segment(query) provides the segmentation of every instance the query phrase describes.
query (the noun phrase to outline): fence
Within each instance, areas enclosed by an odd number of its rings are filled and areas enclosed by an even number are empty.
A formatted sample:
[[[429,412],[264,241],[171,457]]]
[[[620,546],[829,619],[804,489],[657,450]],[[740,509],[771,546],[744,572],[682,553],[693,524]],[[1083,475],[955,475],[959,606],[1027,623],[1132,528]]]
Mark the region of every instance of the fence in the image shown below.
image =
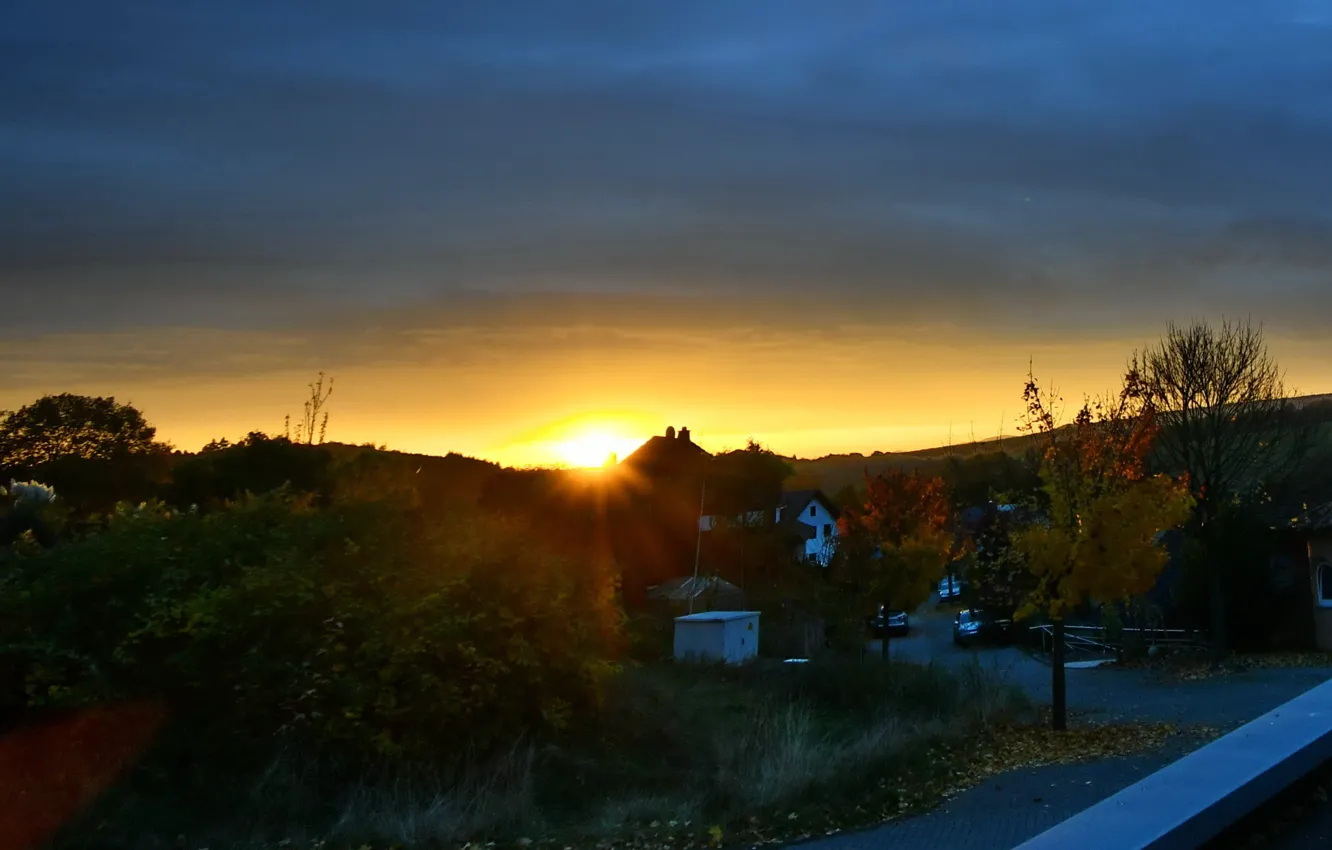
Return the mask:
[[[1206,647],[1206,636],[1201,632],[1183,629],[1164,629],[1122,628],[1111,630],[1101,626],[1065,625],[1065,654],[1087,656],[1118,656],[1122,654],[1126,645],[1133,643],[1145,648],[1156,646],[1190,649]],[[1030,631],[1040,639],[1042,652],[1050,653],[1053,647],[1053,626],[1049,624],[1030,627]]]

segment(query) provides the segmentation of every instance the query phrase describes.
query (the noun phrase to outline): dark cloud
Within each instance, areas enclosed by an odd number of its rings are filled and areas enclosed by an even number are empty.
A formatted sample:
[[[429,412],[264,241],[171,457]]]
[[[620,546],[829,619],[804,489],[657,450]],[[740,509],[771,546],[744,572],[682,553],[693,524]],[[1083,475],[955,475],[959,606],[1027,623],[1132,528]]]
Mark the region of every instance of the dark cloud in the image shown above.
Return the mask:
[[[685,2],[629,6],[615,2],[343,3],[298,7],[249,2],[26,3],[0,33],[0,201],[2,333],[142,324],[265,326],[311,323],[310,294],[323,293],[317,320],[367,306],[446,305],[470,292],[671,293],[750,301],[756,314],[782,319],[773,301],[818,293],[825,308],[898,323],[948,311],[959,321],[1023,323],[1035,312],[1083,322],[1127,320],[1212,299],[1311,321],[1310,311],[1324,311],[1332,192],[1332,29],[1312,1],[1219,6],[1214,3],[967,2],[922,4]],[[591,301],[578,308],[609,323],[625,307]]]

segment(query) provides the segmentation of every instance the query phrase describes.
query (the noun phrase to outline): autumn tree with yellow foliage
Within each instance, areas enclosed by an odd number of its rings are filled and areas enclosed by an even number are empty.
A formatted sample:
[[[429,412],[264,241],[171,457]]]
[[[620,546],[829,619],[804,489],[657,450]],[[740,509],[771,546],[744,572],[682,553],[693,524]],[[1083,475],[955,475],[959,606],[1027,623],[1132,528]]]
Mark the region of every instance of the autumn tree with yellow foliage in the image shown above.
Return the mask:
[[[1148,475],[1147,460],[1160,427],[1136,361],[1129,365],[1118,397],[1085,403],[1068,426],[1060,427],[1055,394],[1043,392],[1031,372],[1023,392],[1027,418],[1023,429],[1045,438],[1039,473],[1049,505],[1049,520],[1016,534],[1012,543],[1037,582],[1018,617],[1044,613],[1053,624],[1052,687],[1053,728],[1060,731],[1066,727],[1066,698],[1064,660],[1065,619],[1073,609],[1088,600],[1107,602],[1129,599],[1150,592],[1167,562],[1167,552],[1158,544],[1161,532],[1187,521],[1194,503],[1186,483],[1161,475]]]
[[[894,469],[871,477],[867,472],[863,504],[847,508],[839,520],[839,550],[833,562],[834,574],[872,606],[883,605],[885,610],[913,610],[927,599],[953,554],[952,515],[945,482],[939,477],[929,477]],[[888,658],[889,636],[886,628],[881,643],[882,656]]]

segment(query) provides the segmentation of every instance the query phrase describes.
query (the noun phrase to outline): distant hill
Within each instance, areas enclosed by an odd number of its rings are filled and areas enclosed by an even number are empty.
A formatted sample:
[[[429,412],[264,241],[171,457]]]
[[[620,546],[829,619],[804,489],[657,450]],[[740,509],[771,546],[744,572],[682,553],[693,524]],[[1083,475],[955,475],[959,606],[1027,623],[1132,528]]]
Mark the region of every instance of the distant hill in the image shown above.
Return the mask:
[[[909,451],[837,454],[811,459],[787,458],[795,473],[786,485],[788,489],[820,489],[831,496],[847,486],[860,487],[867,471],[872,475],[894,468],[930,474],[942,474],[950,457],[961,460],[974,456],[1003,452],[1012,455],[1024,454],[1035,446],[1036,437],[1021,435]],[[499,464],[453,453],[439,456],[380,450],[394,458],[394,463],[420,471],[423,486],[437,499],[475,503],[488,480],[503,468]],[[1320,423],[1332,423],[1332,392],[1298,397],[1292,401],[1304,415]],[[323,444],[342,460],[349,459],[370,447],[339,444]]]
[[[787,486],[793,488],[816,488],[832,494],[849,485],[859,487],[867,470],[871,476],[893,468],[918,471],[924,474],[941,474],[949,458],[965,459],[972,456],[1002,452],[1012,455],[1025,453],[1034,448],[1037,436],[1021,435],[901,452],[875,452],[869,455],[858,453],[830,455],[814,459],[787,458],[796,473]],[[1296,409],[1317,422],[1332,423],[1332,392],[1295,397],[1292,401]]]
[[[1318,407],[1327,406],[1332,407],[1332,393],[1325,393],[1321,394],[1315,394],[1297,397],[1292,400],[1295,406],[1299,409],[1305,409],[1311,407]]]

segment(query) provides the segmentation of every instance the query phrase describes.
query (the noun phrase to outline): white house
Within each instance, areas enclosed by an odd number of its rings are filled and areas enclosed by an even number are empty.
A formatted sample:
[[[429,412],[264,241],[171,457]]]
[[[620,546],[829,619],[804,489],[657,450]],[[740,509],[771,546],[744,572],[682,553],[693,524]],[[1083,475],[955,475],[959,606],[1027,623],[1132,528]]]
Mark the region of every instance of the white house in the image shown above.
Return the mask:
[[[800,526],[808,527],[808,531],[801,529],[806,537],[804,555],[826,567],[836,543],[837,531],[837,520],[840,513],[834,503],[818,490],[796,490],[784,493],[781,502],[776,510],[775,519],[776,523],[793,522]]]
[[[826,567],[836,544],[838,509],[821,491],[810,489],[783,492],[781,501],[772,512],[772,521],[778,524],[786,523],[793,527],[803,542],[803,556]],[[733,518],[732,522],[752,527],[766,523],[768,519],[768,511],[754,511],[742,517]],[[717,524],[718,516],[702,516],[699,522],[700,531],[711,531]]]

